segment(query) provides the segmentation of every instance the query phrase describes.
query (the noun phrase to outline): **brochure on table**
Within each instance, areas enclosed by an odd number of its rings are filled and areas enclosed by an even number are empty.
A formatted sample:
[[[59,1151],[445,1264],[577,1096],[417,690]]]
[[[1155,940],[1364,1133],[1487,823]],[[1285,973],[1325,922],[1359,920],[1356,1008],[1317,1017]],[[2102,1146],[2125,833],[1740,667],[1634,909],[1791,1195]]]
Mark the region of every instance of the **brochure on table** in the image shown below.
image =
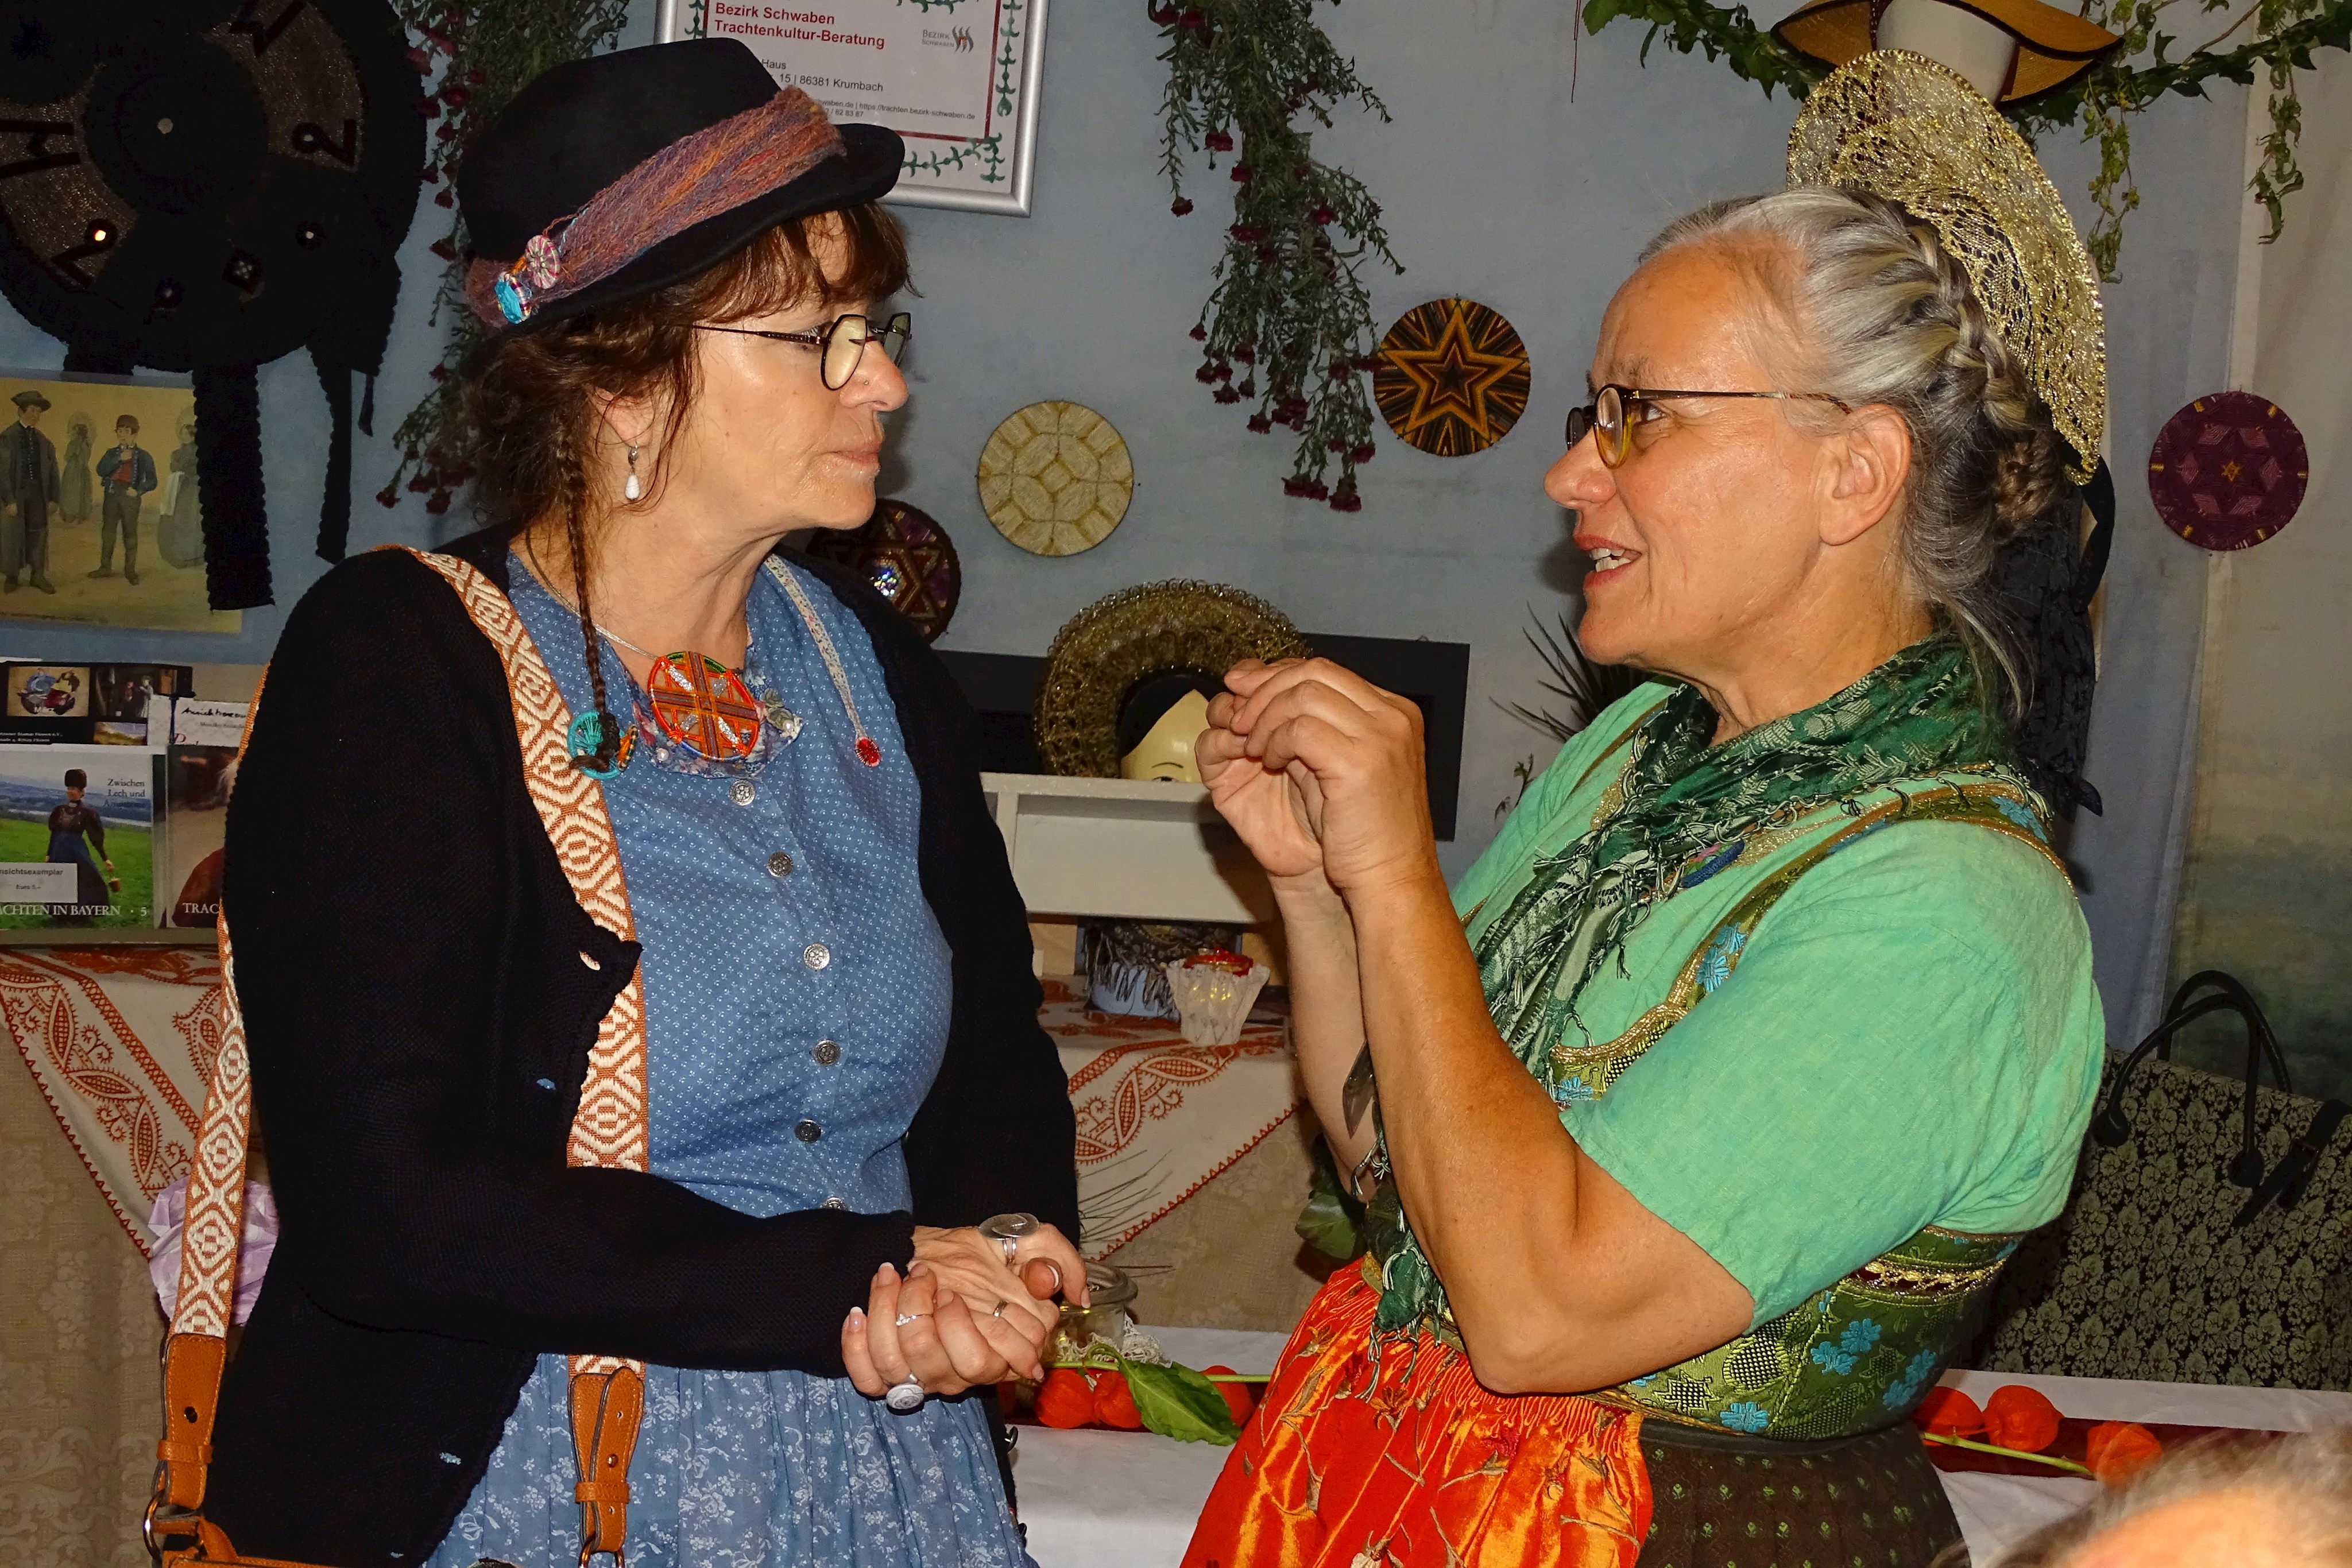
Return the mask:
[[[217,915],[226,810],[249,704],[150,694],[156,684],[186,685],[182,667],[72,665],[9,662],[1,685],[20,724],[0,731],[0,943],[208,942]]]

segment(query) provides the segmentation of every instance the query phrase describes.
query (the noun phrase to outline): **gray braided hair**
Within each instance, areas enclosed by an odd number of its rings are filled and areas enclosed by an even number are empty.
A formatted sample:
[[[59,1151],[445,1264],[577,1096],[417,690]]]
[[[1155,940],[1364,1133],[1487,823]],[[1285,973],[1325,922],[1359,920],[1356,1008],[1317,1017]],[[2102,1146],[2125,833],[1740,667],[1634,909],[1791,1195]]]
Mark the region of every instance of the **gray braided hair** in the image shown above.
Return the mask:
[[[1787,389],[1828,393],[1853,406],[1885,404],[1905,418],[1914,445],[1901,518],[1898,556],[1908,587],[1961,635],[1979,661],[1996,664],[2021,708],[2027,679],[1989,581],[1996,552],[2068,495],[2064,447],[2023,366],[1990,329],[1963,267],[1931,225],[1884,198],[1827,187],[1801,186],[1773,193],[1715,203],[1669,225],[1643,251],[1642,260],[1692,245],[1717,247],[1747,270],[1780,320],[1759,323],[1757,349]],[[1826,404],[1788,403],[1792,419],[1829,417]]]

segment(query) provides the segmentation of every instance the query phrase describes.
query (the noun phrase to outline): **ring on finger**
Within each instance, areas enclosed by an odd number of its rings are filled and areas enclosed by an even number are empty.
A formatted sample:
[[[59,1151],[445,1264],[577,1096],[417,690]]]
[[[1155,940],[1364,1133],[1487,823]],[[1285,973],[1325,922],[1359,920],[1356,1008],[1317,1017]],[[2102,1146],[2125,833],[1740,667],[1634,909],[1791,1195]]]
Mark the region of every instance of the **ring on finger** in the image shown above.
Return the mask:
[[[1000,1300],[990,1313],[991,1317],[1001,1319],[1009,1304],[1007,1301]]]
[[[1034,1215],[1024,1212],[1013,1212],[993,1216],[981,1223],[978,1228],[980,1234],[996,1241],[1008,1266],[1014,1262],[1019,1240],[1038,1231],[1041,1224]]]
[[[922,1318],[929,1317],[930,1312],[915,1312],[900,1313],[895,1319],[895,1326],[902,1328]]]

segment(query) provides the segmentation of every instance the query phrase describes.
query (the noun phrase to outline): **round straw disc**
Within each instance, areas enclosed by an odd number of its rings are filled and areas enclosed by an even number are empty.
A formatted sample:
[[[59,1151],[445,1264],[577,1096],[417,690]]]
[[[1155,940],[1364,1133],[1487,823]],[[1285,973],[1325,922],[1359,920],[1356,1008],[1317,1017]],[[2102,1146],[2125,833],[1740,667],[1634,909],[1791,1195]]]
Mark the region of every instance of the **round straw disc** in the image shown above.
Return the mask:
[[[1070,556],[1097,546],[1122,520],[1132,496],[1135,477],[1127,444],[1107,419],[1084,404],[1045,400],[1010,414],[992,433],[980,456],[976,476],[982,505],[997,530],[1019,548],[1045,556]]]

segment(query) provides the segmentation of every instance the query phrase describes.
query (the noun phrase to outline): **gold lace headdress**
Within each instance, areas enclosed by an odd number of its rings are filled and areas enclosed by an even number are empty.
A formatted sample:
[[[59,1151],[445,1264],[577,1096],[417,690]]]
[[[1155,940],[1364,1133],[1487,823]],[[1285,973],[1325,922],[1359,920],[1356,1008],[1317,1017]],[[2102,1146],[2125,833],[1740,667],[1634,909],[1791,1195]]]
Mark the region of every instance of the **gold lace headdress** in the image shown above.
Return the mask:
[[[1966,270],[1991,329],[2023,363],[2059,434],[2074,451],[2073,477],[2086,481],[2099,461],[2105,413],[2104,319],[2092,264],[2063,202],[2027,143],[1976,89],[1951,69],[1907,50],[1879,50],[1850,61],[1816,87],[1798,117],[1788,148],[1787,183],[1836,187],[1888,198],[1932,225]]]

